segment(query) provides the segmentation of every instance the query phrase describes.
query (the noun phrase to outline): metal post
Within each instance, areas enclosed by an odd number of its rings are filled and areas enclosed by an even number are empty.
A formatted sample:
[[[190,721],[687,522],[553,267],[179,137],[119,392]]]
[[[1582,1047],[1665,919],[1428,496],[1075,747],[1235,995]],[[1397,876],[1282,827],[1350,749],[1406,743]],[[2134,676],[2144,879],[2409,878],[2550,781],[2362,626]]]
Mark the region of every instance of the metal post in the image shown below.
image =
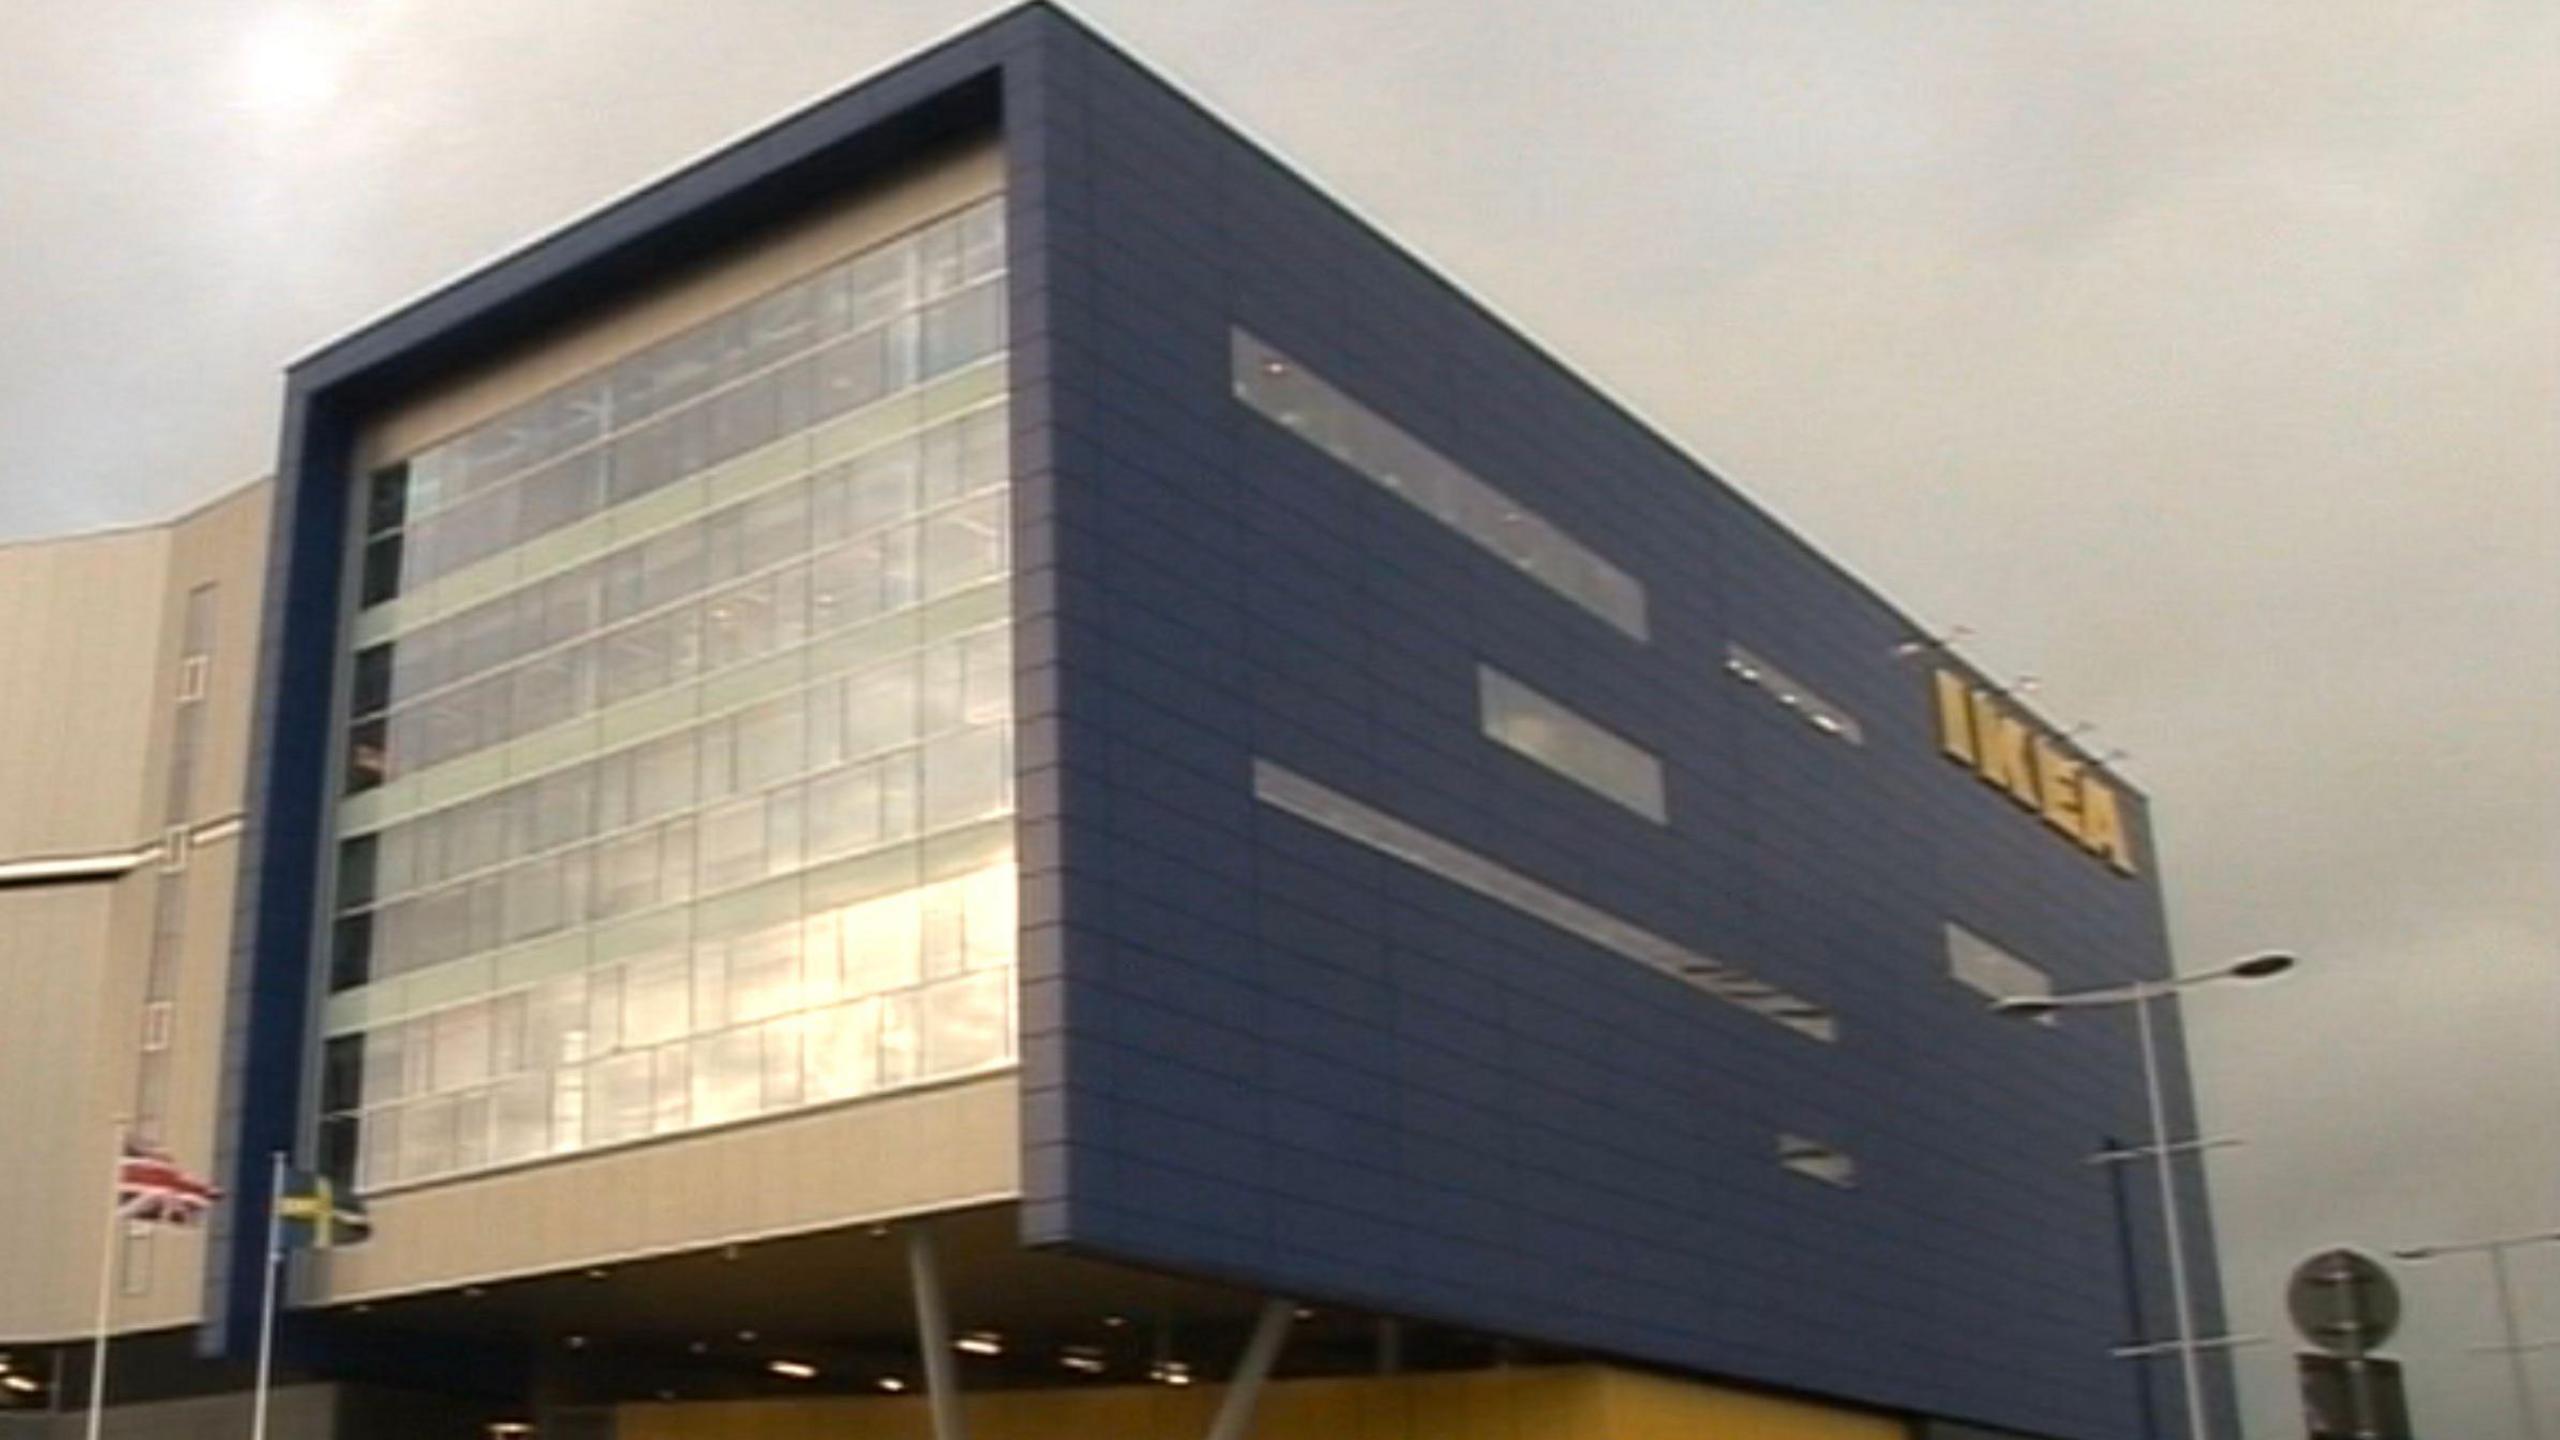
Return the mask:
[[[2542,1440],[2542,1430],[2525,1361],[2517,1310],[2506,1259],[2506,1245],[2492,1245],[2488,1251],[2501,1318],[2512,1384],[2527,1440]]]
[[[2211,1440],[2201,1384],[2191,1297],[2189,1292],[2182,1223],[2168,1144],[2170,1140],[2151,1007],[2160,987],[2137,985],[2134,1001],[2152,1136],[2153,1157],[2161,1202],[2177,1331],[2178,1349],[2190,1440]]]
[[[1273,1296],[1265,1300],[1248,1343],[1230,1379],[1205,1440],[1245,1440],[1263,1386],[1282,1347],[1295,1310],[1294,1302]]]
[[[114,1125],[109,1160],[109,1199],[96,1296],[95,1329],[90,1368],[85,1440],[99,1440],[103,1419],[103,1403],[116,1256],[125,1220],[119,1202],[122,1191],[123,1159],[127,1141],[127,1127],[121,1119]]]
[[[267,1237],[259,1346],[257,1357],[251,1431],[251,1440],[266,1440],[279,1281],[283,1265],[280,1223],[280,1205],[285,1176],[285,1153],[280,1149],[271,1154],[271,1177],[268,1198]]]
[[[940,1277],[934,1240],[928,1230],[920,1225],[907,1228],[909,1271],[915,1298],[919,1341],[935,1440],[966,1440],[965,1420],[960,1403],[947,1304]]]

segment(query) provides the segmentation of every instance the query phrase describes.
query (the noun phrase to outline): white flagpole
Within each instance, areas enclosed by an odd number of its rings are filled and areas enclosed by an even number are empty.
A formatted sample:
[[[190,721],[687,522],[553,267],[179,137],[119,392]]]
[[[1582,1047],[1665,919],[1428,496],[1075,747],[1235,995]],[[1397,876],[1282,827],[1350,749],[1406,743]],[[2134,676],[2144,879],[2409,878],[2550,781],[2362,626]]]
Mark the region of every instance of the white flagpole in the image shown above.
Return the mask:
[[[120,1119],[114,1123],[110,1157],[109,1203],[98,1279],[95,1328],[89,1382],[89,1397],[85,1433],[86,1440],[99,1440],[102,1427],[111,1306],[114,1288],[115,1260],[124,1220],[120,1204],[122,1168],[127,1139],[126,1123]]]
[[[280,1206],[285,1175],[285,1155],[282,1150],[272,1151],[264,1290],[251,1431],[252,1440],[266,1440],[273,1348],[279,1281],[282,1265]]]

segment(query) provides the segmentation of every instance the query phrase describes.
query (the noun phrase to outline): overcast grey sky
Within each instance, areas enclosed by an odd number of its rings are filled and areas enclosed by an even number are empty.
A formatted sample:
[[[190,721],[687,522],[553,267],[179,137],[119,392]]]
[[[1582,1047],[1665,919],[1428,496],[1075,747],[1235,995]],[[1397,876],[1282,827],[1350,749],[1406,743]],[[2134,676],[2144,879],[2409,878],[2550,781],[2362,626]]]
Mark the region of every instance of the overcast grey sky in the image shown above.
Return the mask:
[[[2306,1251],[2560,1226],[2560,7],[2550,0],[2086,1],[1374,0],[1087,0],[1083,13],[1584,370],[1921,617],[1976,627],[1969,651],[1996,672],[2040,674],[2053,715],[2094,721],[2159,804],[2176,932],[2188,964],[2277,943],[2311,957],[2283,986],[2198,997],[2192,1014],[2214,1127],[2251,1137],[2215,1168],[2238,1328],[2280,1337],[2243,1354],[2253,1436],[2297,1436],[2277,1282]],[[267,468],[283,363],[427,287],[996,8],[973,0],[81,0],[0,0],[0,435],[0,539],[163,518]],[[2487,1440],[2521,1434],[2495,1363],[2461,1351],[2497,1337],[2477,1263],[2409,1271],[2412,1384],[2424,1433]],[[2560,1337],[2560,1245],[2519,1259],[2534,1329]],[[2560,1351],[2538,1357],[2543,1408],[2560,1430]]]

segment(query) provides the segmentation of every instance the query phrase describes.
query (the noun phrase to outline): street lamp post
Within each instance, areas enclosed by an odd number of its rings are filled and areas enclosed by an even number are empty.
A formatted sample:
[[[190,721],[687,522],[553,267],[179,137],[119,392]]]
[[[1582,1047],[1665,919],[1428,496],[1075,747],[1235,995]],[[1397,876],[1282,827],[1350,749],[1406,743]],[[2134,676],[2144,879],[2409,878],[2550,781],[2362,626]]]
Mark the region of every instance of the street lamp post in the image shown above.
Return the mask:
[[[2174,1150],[2201,1148],[2200,1144],[2174,1145],[2169,1131],[2152,1008],[2155,999],[2195,986],[2222,981],[2269,979],[2294,967],[2295,957],[2281,951],[2252,955],[2209,971],[2132,982],[2097,990],[2050,996],[2008,996],[1993,1002],[1991,1009],[2003,1014],[2039,1016],[2065,1009],[2132,1006],[2136,1017],[2151,1137],[2149,1147],[2160,1197],[2177,1336],[2173,1347],[2178,1355],[2190,1440],[2212,1440],[2203,1397],[2198,1355],[2203,1346],[2196,1334],[2180,1209],[2176,1198],[2172,1157]],[[2137,1347],[2131,1354],[2151,1353],[2151,1347]]]
[[[2543,1433],[2523,1355],[2530,1349],[2521,1339],[2519,1318],[2506,1257],[2509,1250],[2540,1243],[2560,1243],[2560,1230],[2475,1241],[2396,1248],[2393,1255],[2411,1261],[2423,1261],[2441,1256],[2471,1253],[2488,1255],[2504,1338],[2502,1349],[2508,1359],[2511,1382],[2527,1440],[2541,1440]]]

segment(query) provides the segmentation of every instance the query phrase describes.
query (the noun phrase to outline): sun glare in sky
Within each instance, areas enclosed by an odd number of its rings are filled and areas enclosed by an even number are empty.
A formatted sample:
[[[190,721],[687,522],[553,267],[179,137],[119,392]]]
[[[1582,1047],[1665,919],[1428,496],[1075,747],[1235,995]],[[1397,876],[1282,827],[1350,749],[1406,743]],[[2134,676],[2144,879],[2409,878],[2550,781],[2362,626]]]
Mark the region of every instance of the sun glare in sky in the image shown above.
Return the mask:
[[[299,117],[328,103],[341,87],[349,38],[317,13],[299,9],[277,9],[246,29],[240,43],[238,82],[241,94],[249,108],[281,118]]]

